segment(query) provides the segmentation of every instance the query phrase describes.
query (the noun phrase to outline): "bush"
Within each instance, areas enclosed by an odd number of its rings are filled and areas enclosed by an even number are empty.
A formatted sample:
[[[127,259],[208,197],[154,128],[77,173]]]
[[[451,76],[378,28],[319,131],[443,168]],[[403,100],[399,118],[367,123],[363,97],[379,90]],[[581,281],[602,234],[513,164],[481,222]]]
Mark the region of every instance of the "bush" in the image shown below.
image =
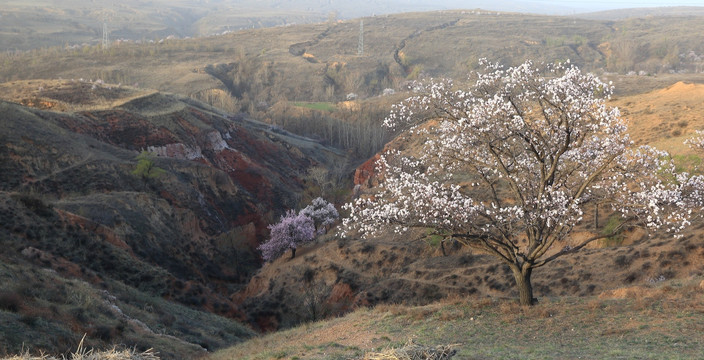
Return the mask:
[[[603,240],[603,245],[607,247],[618,246],[622,243],[625,238],[624,235],[616,231],[622,224],[622,218],[617,215],[611,215],[608,219],[602,230],[602,235],[612,234],[615,234]]]
[[[22,302],[20,297],[17,293],[4,291],[0,293],[0,309],[17,313],[20,309]]]
[[[52,206],[47,204],[40,198],[34,195],[26,194],[21,194],[13,196],[18,200],[27,208],[37,215],[46,218],[51,217],[54,213]]]

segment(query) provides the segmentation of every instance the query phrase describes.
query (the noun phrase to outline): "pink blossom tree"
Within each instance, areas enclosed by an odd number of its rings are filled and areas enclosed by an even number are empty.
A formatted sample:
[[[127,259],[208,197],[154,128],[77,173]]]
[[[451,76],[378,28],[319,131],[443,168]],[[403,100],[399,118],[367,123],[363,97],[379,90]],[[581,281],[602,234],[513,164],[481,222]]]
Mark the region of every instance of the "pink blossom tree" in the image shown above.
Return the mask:
[[[533,271],[564,255],[576,252],[595,240],[612,236],[626,225],[639,224],[651,229],[664,229],[676,233],[688,225],[693,209],[701,209],[703,178],[677,172],[666,154],[648,146],[635,147],[627,134],[627,127],[618,110],[604,104],[613,91],[611,86],[567,63],[538,66],[528,62],[516,67],[506,68],[483,61],[486,71],[473,74],[468,89],[461,89],[448,80],[431,82],[419,87],[416,94],[393,108],[384,125],[390,128],[404,128],[403,137],[423,139],[422,150],[411,155],[389,150],[379,160],[382,182],[373,195],[360,197],[345,207],[351,212],[342,222],[346,235],[356,231],[368,238],[389,227],[401,233],[415,227],[434,230],[434,234],[454,239],[502,260],[513,272],[521,305],[534,304],[531,276]],[[623,217],[622,225],[609,234],[598,234],[578,242],[569,238],[573,230],[582,220],[585,210],[597,204],[608,205]]]
[[[270,237],[268,241],[260,245],[257,249],[262,252],[262,256],[265,261],[272,261],[291,249],[292,253],[291,259],[295,256],[297,246],[311,241],[315,238],[315,226],[312,218],[302,214],[296,214],[294,210],[289,210],[281,219],[278,223],[269,225]]]

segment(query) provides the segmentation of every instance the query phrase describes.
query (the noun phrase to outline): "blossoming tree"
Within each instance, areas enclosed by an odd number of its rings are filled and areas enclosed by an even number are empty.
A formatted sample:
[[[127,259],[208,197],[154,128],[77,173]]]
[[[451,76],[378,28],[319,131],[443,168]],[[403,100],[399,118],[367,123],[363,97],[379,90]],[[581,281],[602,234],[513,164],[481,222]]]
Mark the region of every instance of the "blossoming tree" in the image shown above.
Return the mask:
[[[290,248],[292,252],[292,258],[295,257],[295,252],[298,245],[312,241],[315,237],[315,228],[313,219],[303,214],[296,214],[294,210],[289,210],[281,219],[279,223],[269,225],[270,233],[270,239],[266,242],[260,245],[257,249],[262,252],[262,256],[265,261],[271,261],[281,256]]]
[[[332,225],[339,217],[339,215],[334,205],[328,202],[322,198],[318,197],[312,201],[310,205],[302,209],[299,213],[309,217],[314,220],[315,227],[318,234],[324,234],[327,230],[328,226]]]
[[[351,213],[343,222],[343,232],[359,231],[363,236],[373,236],[387,226],[403,233],[414,227],[433,229],[435,234],[454,239],[494,256],[509,266],[514,276],[521,304],[534,304],[531,275],[534,270],[564,255],[578,251],[592,241],[613,235],[626,224],[641,224],[649,228],[678,232],[688,225],[692,210],[701,206],[702,178],[676,172],[664,153],[647,146],[635,147],[627,134],[627,127],[618,110],[604,104],[613,91],[611,86],[567,63],[538,66],[528,62],[516,67],[507,68],[485,62],[486,72],[474,74],[468,89],[459,89],[449,80],[435,81],[418,88],[416,94],[393,108],[383,125],[406,130],[402,136],[423,138],[422,150],[414,156],[389,150],[379,159],[382,181],[376,194],[361,197],[346,206]],[[607,205],[623,216],[622,225],[609,234],[598,234],[575,243],[570,234],[583,217],[585,210],[594,204]]]

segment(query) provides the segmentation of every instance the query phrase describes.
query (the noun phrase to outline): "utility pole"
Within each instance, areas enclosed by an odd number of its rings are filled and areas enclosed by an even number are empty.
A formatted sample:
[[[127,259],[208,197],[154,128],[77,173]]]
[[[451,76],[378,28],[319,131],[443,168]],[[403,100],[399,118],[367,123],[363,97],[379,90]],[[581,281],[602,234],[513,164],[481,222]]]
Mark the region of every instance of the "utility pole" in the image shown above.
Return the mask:
[[[103,28],[102,45],[102,49],[106,51],[109,47],[109,34],[107,21],[106,17],[103,22]]]
[[[363,20],[360,20],[360,24],[359,37],[357,55],[359,57],[363,56],[364,50],[364,29]]]
[[[102,29],[102,40],[101,44],[103,50],[107,50],[110,47],[108,23],[112,20],[112,16],[114,12],[114,5],[111,1],[110,8],[104,8],[100,12],[102,15],[103,28]]]

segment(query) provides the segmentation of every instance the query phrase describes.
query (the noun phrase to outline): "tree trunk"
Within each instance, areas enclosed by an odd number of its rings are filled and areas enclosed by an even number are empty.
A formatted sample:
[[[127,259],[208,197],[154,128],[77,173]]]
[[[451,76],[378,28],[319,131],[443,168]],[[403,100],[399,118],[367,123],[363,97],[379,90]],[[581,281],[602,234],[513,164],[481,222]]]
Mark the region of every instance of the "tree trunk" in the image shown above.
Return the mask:
[[[296,248],[291,248],[291,259],[295,258],[296,250]]]
[[[514,277],[519,294],[519,301],[521,305],[527,305],[529,306],[534,304],[535,300],[533,297],[533,292],[530,277],[531,279],[532,268],[527,268],[523,270],[517,266],[511,266]]]
[[[595,206],[594,224],[596,230],[600,229],[599,228],[599,205],[598,202]]]

